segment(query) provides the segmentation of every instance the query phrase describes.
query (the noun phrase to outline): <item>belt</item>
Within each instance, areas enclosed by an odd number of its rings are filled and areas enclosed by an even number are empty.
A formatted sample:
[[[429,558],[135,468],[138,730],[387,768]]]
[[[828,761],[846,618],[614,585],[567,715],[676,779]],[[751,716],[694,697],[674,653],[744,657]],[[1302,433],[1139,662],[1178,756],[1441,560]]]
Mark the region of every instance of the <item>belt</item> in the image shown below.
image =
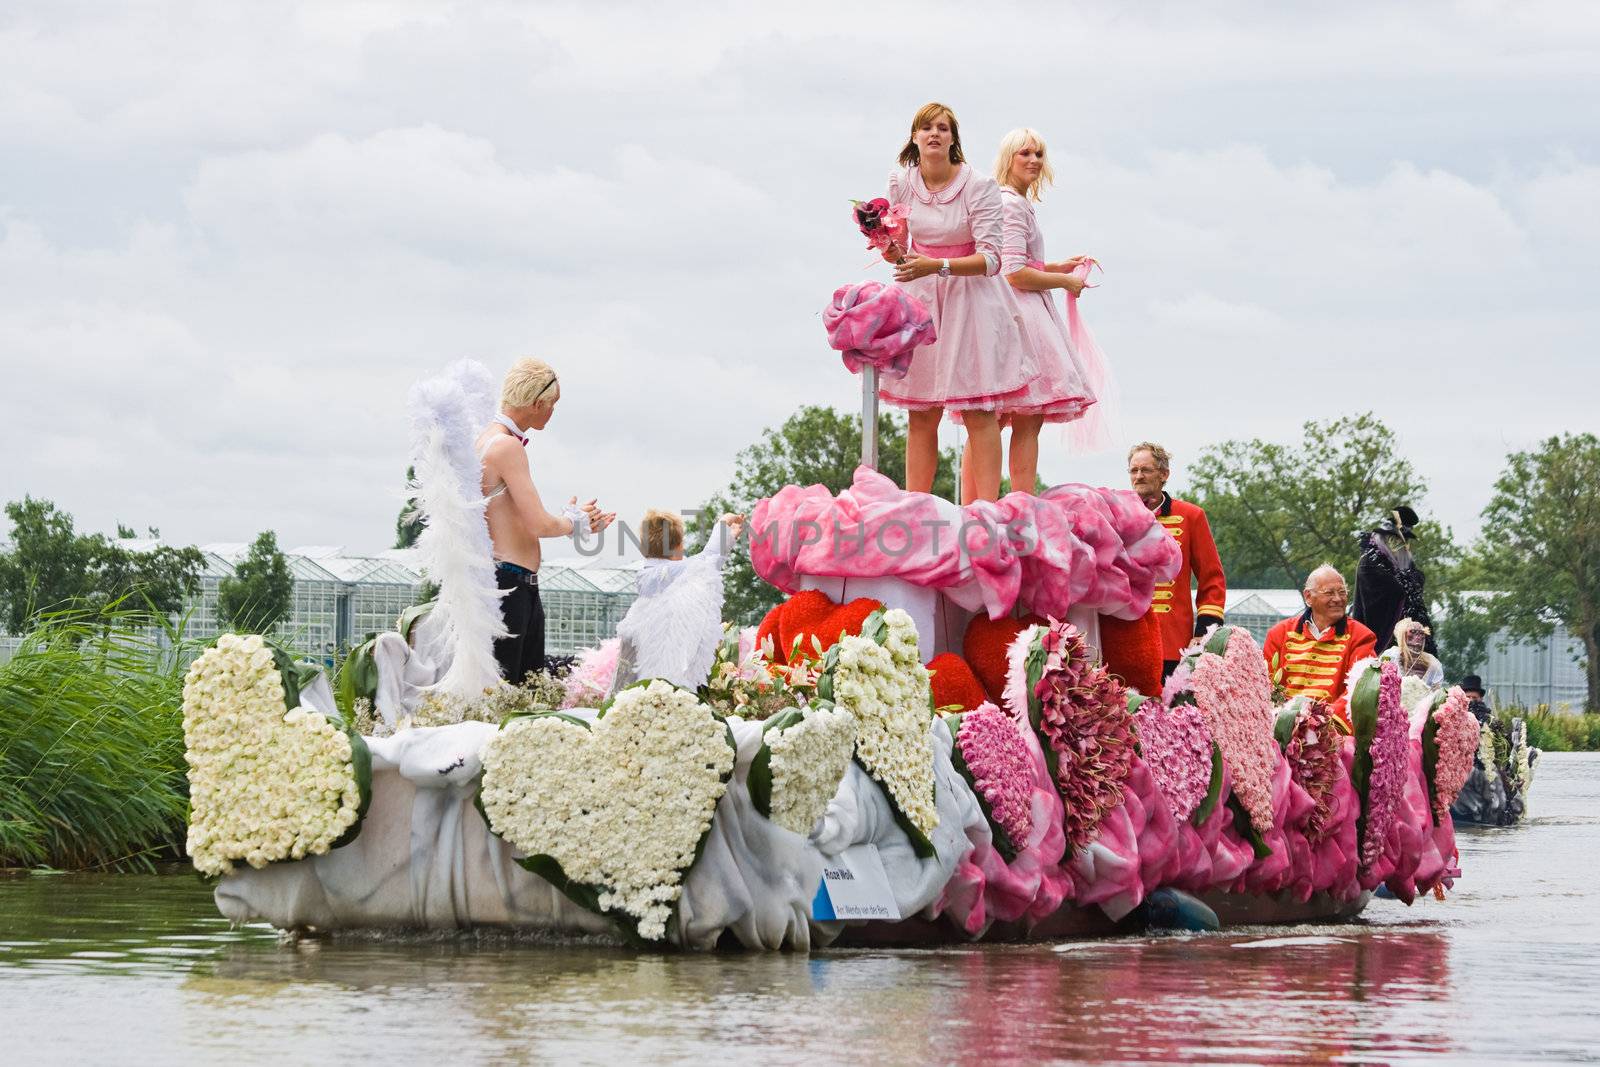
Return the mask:
[[[913,241],[911,246],[914,251],[931,258],[960,258],[974,254],[976,250],[976,244],[971,242],[946,246],[926,245]]]
[[[534,587],[538,587],[538,577],[537,572],[517,564],[504,561],[496,561],[496,569],[506,574],[522,584]]]

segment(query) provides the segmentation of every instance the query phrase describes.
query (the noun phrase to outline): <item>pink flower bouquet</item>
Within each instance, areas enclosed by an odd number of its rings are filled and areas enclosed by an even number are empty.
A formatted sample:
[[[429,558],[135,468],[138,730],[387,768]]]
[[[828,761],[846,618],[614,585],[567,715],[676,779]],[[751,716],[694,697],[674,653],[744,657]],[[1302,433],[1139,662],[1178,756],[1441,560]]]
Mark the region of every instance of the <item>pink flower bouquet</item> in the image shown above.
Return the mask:
[[[1461,687],[1452,687],[1443,701],[1430,715],[1424,727],[1422,739],[1423,768],[1431,789],[1435,825],[1449,821],[1449,809],[1473,770],[1473,758],[1479,744],[1480,725],[1469,709],[1469,701]]]
[[[1352,770],[1352,781],[1362,800],[1360,830],[1360,864],[1368,879],[1384,854],[1406,789],[1409,767],[1409,721],[1401,699],[1401,678],[1395,662],[1366,660],[1353,668],[1349,705],[1355,740],[1355,761]]]
[[[1025,691],[1015,694],[1008,685],[1007,701],[1015,708],[1025,703],[1030,723],[1043,741],[1046,760],[1065,806],[1064,824],[1068,845],[1075,849],[1085,847],[1095,836],[1103,818],[1122,802],[1135,755],[1133,717],[1127,706],[1127,689],[1094,660],[1083,636],[1072,624],[1053,620],[1047,626],[1025,631],[1017,643],[1032,638],[1026,649],[1014,646],[1013,656],[1023,652],[1022,671],[1011,671],[1013,682],[1020,672]]]
[[[852,200],[852,215],[862,235],[868,239],[868,249],[883,252],[893,244],[905,248],[910,207],[904,204],[891,205],[887,199],[882,197],[866,201]]]
[[[1194,669],[1190,684],[1197,705],[1205,718],[1231,776],[1233,795],[1247,814],[1258,841],[1251,842],[1261,855],[1264,838],[1274,827],[1272,780],[1280,756],[1274,733],[1275,716],[1271,702],[1271,683],[1262,653],[1247,630],[1235,627],[1229,632],[1215,634]],[[1221,656],[1210,650],[1223,645]]]

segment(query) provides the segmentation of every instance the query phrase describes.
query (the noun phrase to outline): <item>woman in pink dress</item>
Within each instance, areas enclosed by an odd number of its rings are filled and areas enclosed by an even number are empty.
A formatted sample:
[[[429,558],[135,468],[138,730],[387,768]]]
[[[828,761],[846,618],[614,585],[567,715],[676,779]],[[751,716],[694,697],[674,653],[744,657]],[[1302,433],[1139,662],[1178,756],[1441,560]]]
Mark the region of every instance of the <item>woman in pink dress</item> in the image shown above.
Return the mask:
[[[1003,423],[1010,427],[1009,470],[1013,490],[1031,493],[1036,487],[1040,430],[1045,422],[1066,423],[1082,418],[1097,401],[1096,393],[1052,296],[1052,289],[1065,289],[1072,300],[1082,291],[1089,266],[1084,255],[1059,262],[1045,262],[1043,243],[1032,202],[1039,200],[1042,187],[1054,180],[1043,137],[1033,130],[1024,128],[1011,131],[1001,142],[994,172],[1001,189],[1004,218],[1001,269],[1019,307],[1025,334],[1033,350],[1040,372],[1025,392],[1004,399],[998,407]]]
[[[889,202],[909,205],[908,251],[891,246],[884,255],[895,266],[895,279],[928,307],[934,318],[938,339],[916,350],[907,376],[881,386],[881,399],[909,410],[905,487],[910,491],[931,492],[938,460],[938,428],[945,410],[962,413],[969,433],[969,499],[997,499],[1000,481],[1001,445],[996,409],[1006,399],[1021,394],[1037,374],[1034,357],[1021,332],[1017,305],[999,277],[1003,223],[999,186],[964,162],[955,115],[943,104],[931,103],[918,110],[899,158],[903,168],[889,176]]]

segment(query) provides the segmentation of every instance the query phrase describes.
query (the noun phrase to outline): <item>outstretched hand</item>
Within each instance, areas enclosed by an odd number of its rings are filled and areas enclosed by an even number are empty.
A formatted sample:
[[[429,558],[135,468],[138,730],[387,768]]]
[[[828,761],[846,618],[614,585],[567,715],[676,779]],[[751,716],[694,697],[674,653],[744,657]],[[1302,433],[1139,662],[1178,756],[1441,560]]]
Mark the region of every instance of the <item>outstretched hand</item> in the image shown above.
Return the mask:
[[[588,521],[589,533],[600,533],[615,521],[616,513],[609,513],[605,512],[597,506],[597,500],[593,498],[579,508]],[[577,505],[577,496],[575,495],[569,500],[569,505]]]

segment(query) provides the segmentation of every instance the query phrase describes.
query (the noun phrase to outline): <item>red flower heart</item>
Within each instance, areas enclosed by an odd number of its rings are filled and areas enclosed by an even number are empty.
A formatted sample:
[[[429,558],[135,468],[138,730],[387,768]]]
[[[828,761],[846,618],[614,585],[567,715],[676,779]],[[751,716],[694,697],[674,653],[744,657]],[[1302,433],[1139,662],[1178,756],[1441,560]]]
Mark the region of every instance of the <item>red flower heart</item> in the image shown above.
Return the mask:
[[[1005,618],[993,621],[980,612],[969,624],[963,639],[963,658],[990,701],[1002,707],[1007,668],[1007,650],[1020,632],[1028,626],[1045,623],[1044,619],[1036,615],[1027,615],[1023,619]]]
[[[957,705],[962,711],[975,710],[987,701],[983,687],[967,662],[955,653],[945,652],[935,657],[927,666],[932,675],[931,684],[935,707],[942,709]]]
[[[867,617],[884,606],[879,601],[869,598],[859,598],[842,606],[818,590],[805,590],[793,596],[779,608],[777,627],[779,643],[776,653],[777,662],[786,663],[797,639],[800,643],[800,655],[806,658],[816,658],[839,641],[842,634],[859,634]]]
[[[1161,694],[1163,664],[1160,626],[1156,614],[1148,612],[1139,619],[1130,622],[1108,615],[1100,615],[1099,622],[1102,659],[1109,672],[1119,678],[1129,687],[1146,696],[1157,697]]]

